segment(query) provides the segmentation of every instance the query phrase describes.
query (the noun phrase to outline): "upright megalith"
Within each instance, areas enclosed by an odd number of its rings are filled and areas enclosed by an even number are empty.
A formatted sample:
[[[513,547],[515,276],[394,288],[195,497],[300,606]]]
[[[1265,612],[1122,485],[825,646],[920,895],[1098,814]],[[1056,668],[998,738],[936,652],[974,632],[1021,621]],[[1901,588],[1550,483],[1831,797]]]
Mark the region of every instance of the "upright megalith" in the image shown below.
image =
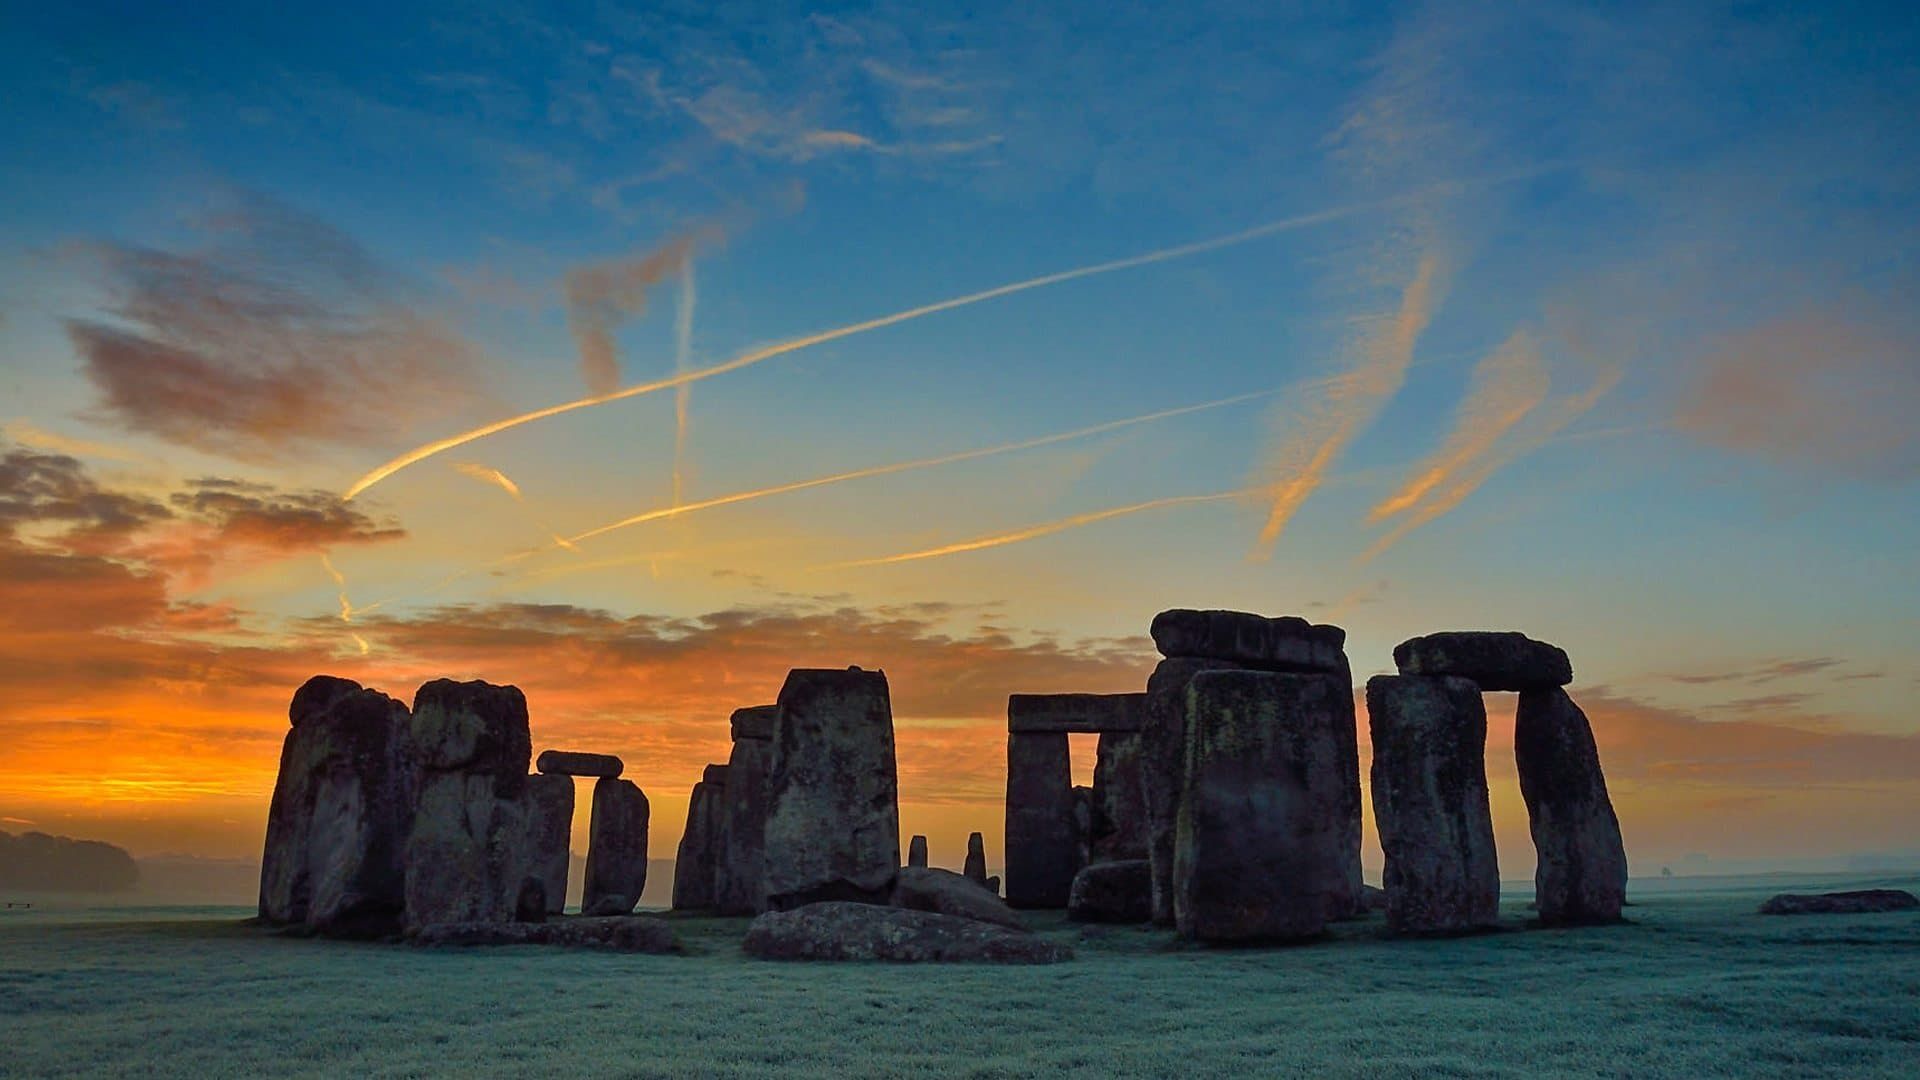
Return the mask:
[[[1472,679],[1483,691],[1520,691],[1564,686],[1572,681],[1571,665],[1566,653],[1557,647],[1516,632],[1458,631],[1436,633],[1410,639],[1397,646],[1393,655],[1400,675],[1451,675]]]
[[[929,859],[928,842],[924,835],[915,834],[910,840],[907,862],[907,867],[918,868],[927,868]]]
[[[1562,688],[1554,687],[1523,690],[1519,696],[1514,740],[1520,785],[1537,854],[1536,899],[1539,920],[1546,925],[1600,924],[1620,921],[1628,872],[1620,826],[1611,803],[1589,720]]]
[[[540,773],[529,777],[523,797],[526,819],[527,839],[525,849],[529,864],[529,875],[540,882],[543,907],[546,915],[564,912],[569,871],[571,827],[575,801],[574,779],[571,775],[559,773]]]
[[[602,778],[596,781],[592,797],[589,842],[583,889],[582,914],[592,917],[631,914],[643,891],[647,875],[647,859],[650,804],[643,791],[631,781],[617,778]]]
[[[1011,732],[1008,737],[1008,766],[1005,810],[1005,885],[1007,902],[1015,908],[1065,908],[1074,874],[1078,867],[1078,843],[1068,737],[1064,732]]]
[[[405,849],[411,824],[416,778],[407,706],[346,679],[316,675],[296,691],[289,709],[290,728],[284,741],[270,808],[261,871],[259,914],[264,921],[305,925],[321,933],[351,935],[388,933],[399,927],[405,900]]]
[[[1183,937],[1213,942],[1298,940],[1320,934],[1347,891],[1343,819],[1345,804],[1339,786],[1323,779],[1338,773],[1343,757],[1337,733],[1352,692],[1339,675],[1216,670],[1195,675],[1188,689],[1187,751],[1175,837],[1174,908],[1176,924]]]
[[[1145,796],[1142,787],[1141,745],[1143,736],[1140,732],[1102,732],[1098,740],[1091,796],[1090,862],[1145,859],[1147,854],[1147,830]]]
[[[1485,766],[1486,713],[1478,685],[1454,676],[1377,676],[1368,681],[1366,693],[1373,752],[1371,784],[1376,823],[1385,857],[1385,884],[1388,926],[1399,934],[1463,932],[1495,925],[1498,919],[1499,879]]]
[[[983,834],[976,831],[969,834],[963,873],[965,877],[984,887],[987,883],[986,865]]]
[[[764,849],[767,811],[767,785],[772,759],[772,740],[779,707],[773,705],[736,709],[730,720],[733,742],[728,764],[728,784],[719,810],[715,882],[715,906],[723,914],[755,914],[765,910],[764,873]]]
[[[896,761],[889,693],[884,673],[854,669],[793,669],[780,691],[772,761],[767,786],[768,810],[765,828],[764,887],[767,907],[778,911],[819,901],[844,900],[884,904],[900,867]]]
[[[528,810],[525,802],[531,747],[526,699],[518,687],[441,679],[426,683],[415,693],[410,729],[421,772],[417,803],[406,851],[405,919],[409,930],[442,923],[509,922],[516,916],[525,882],[536,875],[528,851]]]
[[[1150,868],[1152,921],[1169,927],[1174,924],[1173,873],[1177,816],[1181,793],[1187,730],[1187,690],[1193,678],[1202,672],[1244,670],[1232,662],[1187,658],[1167,658],[1160,661],[1147,681],[1147,726],[1142,734],[1140,779],[1147,826],[1148,855]]]
[[[730,784],[728,766],[709,764],[691,794],[686,825],[676,854],[671,905],[675,910],[703,910],[717,907],[718,866],[723,825],[722,818]]]

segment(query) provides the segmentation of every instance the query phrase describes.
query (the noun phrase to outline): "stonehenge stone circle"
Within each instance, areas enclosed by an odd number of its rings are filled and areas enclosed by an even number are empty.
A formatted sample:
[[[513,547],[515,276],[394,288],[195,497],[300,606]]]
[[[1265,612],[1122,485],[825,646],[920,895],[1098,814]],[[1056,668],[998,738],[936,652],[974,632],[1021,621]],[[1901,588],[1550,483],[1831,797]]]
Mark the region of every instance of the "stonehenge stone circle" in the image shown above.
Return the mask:
[[[648,799],[637,785],[626,779],[602,778],[595,782],[592,798],[589,847],[586,862],[581,913],[592,917],[631,914],[643,891],[647,875],[647,855],[650,808]]]
[[[1075,875],[1068,905],[1069,917],[1079,922],[1146,923],[1152,916],[1151,872],[1150,863],[1143,858],[1093,863]]]
[[[1521,691],[1565,686],[1572,681],[1571,665],[1566,653],[1557,647],[1514,632],[1459,631],[1435,633],[1409,639],[1396,647],[1393,656],[1400,675],[1452,675],[1471,679],[1485,691]]]
[[[764,841],[767,813],[767,785],[772,759],[772,738],[778,706],[762,706],[736,710],[731,717],[732,747],[727,767],[729,780],[720,813],[715,888],[715,906],[723,915],[756,914],[765,909],[764,874]]]
[[[529,776],[523,798],[527,832],[525,851],[529,860],[529,874],[542,884],[544,913],[557,914],[564,912],[569,871],[571,827],[575,802],[574,782],[571,775],[542,773]]]
[[[687,821],[676,853],[671,904],[675,910],[703,910],[717,907],[718,858],[720,851],[722,819],[730,785],[727,766],[709,765],[691,793]]]
[[[964,876],[978,884],[985,886],[987,882],[986,865],[983,834],[977,831],[970,833],[963,870]]]
[[[536,768],[540,774],[561,774],[570,776],[600,778],[618,777],[622,774],[624,766],[621,758],[611,755],[555,750],[542,751],[536,761]]]
[[[1589,720],[1563,689],[1557,687],[1523,690],[1519,697],[1514,740],[1521,792],[1528,809],[1530,829],[1537,853],[1536,900],[1539,921],[1545,925],[1605,924],[1620,921],[1628,872],[1621,831],[1608,794]]]
[[[352,936],[386,934],[400,927],[405,901],[405,853],[412,822],[416,780],[408,709],[404,704],[345,679],[316,675],[296,691],[289,708],[290,728],[285,738],[269,811],[262,865],[258,912],[264,921],[303,925],[322,933]]]
[[[461,683],[443,679],[426,683],[416,692],[409,726],[421,769],[416,807],[406,851],[405,918],[409,930],[440,923],[512,922],[533,861],[527,857],[527,813],[521,798],[527,786],[531,747],[525,697],[518,688],[477,681]]]
[[[1344,757],[1337,732],[1352,692],[1338,675],[1211,670],[1195,675],[1189,686],[1186,766],[1176,825],[1174,883],[1175,921],[1181,936],[1208,942],[1283,941],[1318,936],[1336,909],[1336,897],[1350,911],[1343,844],[1345,801],[1340,785],[1321,778],[1336,775]]]
[[[1456,933],[1493,926],[1498,922],[1499,878],[1485,766],[1486,716],[1480,688],[1470,680],[1452,676],[1377,676],[1369,680],[1366,691],[1373,752],[1370,787],[1384,858],[1388,926],[1396,933]]]
[[[927,839],[924,835],[915,834],[910,841],[907,862],[907,866],[912,867],[924,868],[928,866],[929,857]]]
[[[1006,899],[1015,908],[1058,908],[1066,906],[1078,860],[1068,735],[1063,732],[1040,733],[1011,732],[1008,737],[1008,766],[1004,847]]]
[[[896,763],[889,693],[884,673],[853,669],[792,669],[781,690],[770,772],[764,854],[766,905],[776,911],[824,900],[886,901],[900,866]]]

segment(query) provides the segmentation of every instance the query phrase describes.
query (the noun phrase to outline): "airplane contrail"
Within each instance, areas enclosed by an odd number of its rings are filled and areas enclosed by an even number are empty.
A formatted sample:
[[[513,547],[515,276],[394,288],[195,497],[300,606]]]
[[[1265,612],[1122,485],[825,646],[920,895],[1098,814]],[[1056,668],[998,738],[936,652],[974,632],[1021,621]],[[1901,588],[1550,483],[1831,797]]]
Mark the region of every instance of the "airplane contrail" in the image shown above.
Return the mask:
[[[1166,507],[1206,503],[1246,497],[1265,492],[1265,487],[1257,486],[1221,492],[1165,497],[1129,505],[1084,513],[1012,531],[922,550],[875,558],[832,563],[812,568],[816,570],[848,568],[901,563],[970,552],[1036,539],[1114,518]]]
[[[524,506],[525,502],[520,487],[500,470],[474,463],[461,462],[452,465],[456,471],[480,481],[497,486],[508,494],[515,502]],[[534,523],[554,541],[556,546],[574,551],[572,543],[562,537],[543,521],[535,516]]]
[[[693,260],[689,257],[680,264],[678,304],[676,308],[675,329],[676,346],[675,369],[678,374],[690,369],[693,320],[697,296]],[[676,422],[672,482],[672,498],[675,505],[683,501],[684,479],[684,465],[688,434],[691,385],[683,384],[675,389],[675,418]]]
[[[720,363],[607,393],[556,404],[492,422],[461,433],[421,445],[371,470],[343,492],[343,499],[350,500],[399,471],[439,453],[532,422],[598,405],[682,386],[738,370],[798,350],[1001,297],[1084,278],[1184,258],[1251,242],[1260,238],[1450,194],[1485,184],[1506,182],[1540,174],[1545,166],[1491,178],[1446,183],[1387,199],[1349,205],[1281,219],[1222,236],[1014,282],[750,350]]]
[[[353,615],[357,609],[350,602],[347,591],[347,583],[343,573],[338,570],[325,552],[321,552],[319,557],[325,571],[333,580],[337,586],[340,609],[339,617],[343,623],[351,624]],[[370,642],[349,627],[348,634],[356,644],[361,655],[368,655],[371,650]]]
[[[1250,392],[1221,399],[1105,422],[1088,427],[983,448],[859,469],[720,496],[690,503],[681,503],[641,513],[592,529],[569,538],[575,544],[623,528],[721,506],[853,480],[926,468],[1030,449],[1193,413],[1220,408],[1282,393],[1295,387]]]

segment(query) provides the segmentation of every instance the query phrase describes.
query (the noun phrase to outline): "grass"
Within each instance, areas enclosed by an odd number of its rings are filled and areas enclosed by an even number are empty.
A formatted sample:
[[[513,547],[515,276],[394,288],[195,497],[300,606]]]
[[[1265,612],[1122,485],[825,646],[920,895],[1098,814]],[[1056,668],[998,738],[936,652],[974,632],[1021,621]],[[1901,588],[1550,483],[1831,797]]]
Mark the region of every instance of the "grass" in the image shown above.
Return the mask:
[[[1508,931],[1464,939],[1389,941],[1378,918],[1341,926],[1330,941],[1286,949],[1220,950],[1172,945],[1170,935],[1129,928],[1082,928],[1050,915],[1033,919],[1040,932],[1076,944],[1078,960],[1050,967],[775,964],[746,959],[737,948],[746,920],[673,917],[689,955],[653,957],[527,948],[440,950],[284,938],[238,923],[238,909],[178,908],[13,911],[0,916],[0,1076],[492,1075],[785,1076],[798,1074],[987,1077],[1038,1075],[1587,1076],[1912,1076],[1920,1054],[1920,915],[1761,917],[1753,909],[1770,892],[1884,885],[1914,889],[1913,879],[1637,882],[1632,926],[1570,931],[1526,929],[1525,894],[1507,898]]]

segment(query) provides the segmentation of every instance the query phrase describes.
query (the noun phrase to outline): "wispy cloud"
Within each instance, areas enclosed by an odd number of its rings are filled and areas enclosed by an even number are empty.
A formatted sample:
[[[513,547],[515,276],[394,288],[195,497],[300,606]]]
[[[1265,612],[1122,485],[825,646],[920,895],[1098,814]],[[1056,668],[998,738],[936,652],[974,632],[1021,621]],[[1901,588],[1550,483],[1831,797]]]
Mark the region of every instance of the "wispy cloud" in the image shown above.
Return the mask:
[[[609,395],[619,388],[620,367],[613,333],[622,323],[645,313],[650,289],[682,271],[698,247],[717,243],[724,235],[716,225],[706,225],[679,235],[643,255],[576,268],[567,274],[563,285],[569,326],[580,352],[580,372],[590,391],[598,398]]]

